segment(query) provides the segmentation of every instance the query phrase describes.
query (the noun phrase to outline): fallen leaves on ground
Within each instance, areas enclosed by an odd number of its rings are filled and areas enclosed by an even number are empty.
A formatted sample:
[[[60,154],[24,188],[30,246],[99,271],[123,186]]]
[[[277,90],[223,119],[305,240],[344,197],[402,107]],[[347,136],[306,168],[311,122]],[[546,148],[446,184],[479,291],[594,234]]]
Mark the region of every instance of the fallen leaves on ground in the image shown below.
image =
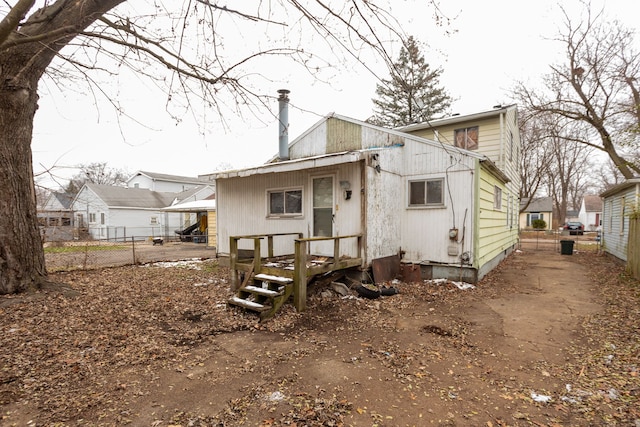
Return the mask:
[[[451,284],[399,283],[400,294],[375,300],[320,295],[323,289],[310,288],[307,312],[299,313],[286,304],[274,319],[262,324],[255,315],[226,305],[230,296],[228,271],[213,260],[201,262],[196,269],[183,266],[140,266],[54,274],[51,278],[74,289],[76,296],[50,289],[31,295],[1,297],[0,314],[3,320],[0,336],[0,404],[3,419],[21,426],[33,418],[40,425],[117,425],[136,424],[135,401],[153,395],[150,387],[164,371],[198,380],[194,372],[208,357],[199,350],[218,355],[225,352],[221,339],[242,332],[295,344],[294,350],[279,351],[266,345],[258,351],[272,363],[266,365],[248,357],[230,360],[227,375],[256,374],[256,381],[241,388],[241,394],[221,403],[225,409],[209,415],[188,405],[167,417],[160,413],[147,424],[157,426],[346,426],[346,417],[363,417],[369,425],[392,426],[400,422],[388,413],[401,395],[415,421],[430,415],[441,425],[456,425],[455,419],[478,425],[564,425],[562,419],[578,424],[628,425],[640,419],[639,361],[640,299],[638,283],[624,275],[622,267],[596,254],[586,253],[575,256],[575,262],[590,271],[604,311],[583,320],[581,339],[570,345],[572,358],[566,365],[519,368],[521,372],[563,382],[567,392],[554,394],[552,404],[534,402],[529,383],[497,371],[486,363],[494,351],[469,338],[474,325],[459,315],[468,304],[517,290],[513,284],[500,282],[500,269],[517,267],[517,254],[503,262],[474,289],[463,291]],[[317,354],[333,352],[343,366],[366,370],[382,388],[374,392],[383,400],[389,399],[388,407],[373,404],[355,403],[357,396],[339,386],[326,391],[298,374]],[[410,320],[419,323],[416,336],[399,338]],[[439,403],[440,409],[415,406],[421,399]],[[434,324],[430,309],[439,314]],[[258,344],[248,341],[247,352]],[[284,373],[276,374],[276,366],[283,366]],[[354,380],[353,390],[363,387]]]

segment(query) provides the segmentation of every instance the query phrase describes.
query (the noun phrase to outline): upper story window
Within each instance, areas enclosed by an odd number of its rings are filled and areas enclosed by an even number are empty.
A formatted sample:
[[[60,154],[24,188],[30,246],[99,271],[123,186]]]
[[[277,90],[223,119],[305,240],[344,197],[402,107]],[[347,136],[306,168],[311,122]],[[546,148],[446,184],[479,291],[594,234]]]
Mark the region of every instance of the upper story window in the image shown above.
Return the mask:
[[[89,222],[91,223],[95,223],[96,221],[96,214],[94,213],[89,213]]]
[[[290,190],[277,190],[268,192],[268,216],[297,216],[302,215],[302,189],[292,189]]]
[[[454,143],[456,147],[458,147],[469,150],[475,150],[478,148],[479,136],[479,126],[470,127],[461,129],[454,130]]]
[[[442,206],[444,203],[444,181],[441,177],[436,179],[419,180],[409,181],[409,207],[432,206]]]

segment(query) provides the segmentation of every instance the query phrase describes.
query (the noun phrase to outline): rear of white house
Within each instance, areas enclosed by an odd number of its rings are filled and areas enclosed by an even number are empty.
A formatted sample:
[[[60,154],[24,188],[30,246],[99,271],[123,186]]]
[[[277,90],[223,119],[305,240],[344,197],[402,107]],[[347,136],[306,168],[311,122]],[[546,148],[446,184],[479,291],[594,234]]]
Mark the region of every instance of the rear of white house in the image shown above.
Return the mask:
[[[512,198],[506,197],[508,178],[484,155],[404,133],[382,128],[334,114],[324,118],[289,145],[288,160],[274,162],[252,168],[217,173],[209,176],[216,179],[218,254],[229,254],[231,236],[289,233],[300,233],[305,237],[363,235],[360,254],[356,239],[340,242],[340,256],[362,257],[366,268],[374,259],[401,254],[403,262],[419,264],[425,277],[453,277],[476,281],[514,249],[517,237],[517,206]],[[334,248],[323,242],[312,242],[310,253],[332,255]],[[275,254],[292,253],[289,240],[283,238],[274,240]],[[251,242],[245,242],[245,249],[252,249]],[[262,255],[267,256],[266,247],[262,246]]]

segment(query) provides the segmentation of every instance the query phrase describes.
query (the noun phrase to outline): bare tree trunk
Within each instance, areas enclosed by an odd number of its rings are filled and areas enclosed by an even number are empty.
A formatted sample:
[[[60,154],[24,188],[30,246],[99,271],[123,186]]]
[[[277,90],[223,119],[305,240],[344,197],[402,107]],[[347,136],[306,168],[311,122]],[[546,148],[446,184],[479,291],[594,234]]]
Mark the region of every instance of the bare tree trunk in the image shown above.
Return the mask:
[[[32,2],[22,2],[17,5],[15,19],[4,20],[3,24],[14,27],[0,31],[0,189],[0,283],[0,294],[17,293],[33,287],[38,287],[47,280],[43,248],[38,225],[31,147],[34,117],[38,106],[38,81],[59,51],[77,35],[104,13],[125,0],[85,0],[71,1],[61,0],[46,5],[30,16],[28,20],[20,25],[20,32],[16,31],[16,25],[32,6]],[[24,3],[25,9],[20,8]]]
[[[43,248],[38,226],[36,202],[33,176],[31,143],[33,127],[33,120],[37,106],[37,81],[22,87],[15,87],[8,79],[2,78],[0,82],[0,182],[2,186],[0,193],[0,266],[0,294],[13,293],[23,291],[32,286],[39,286],[47,277],[45,266]],[[0,67],[7,69],[7,63],[0,58]]]

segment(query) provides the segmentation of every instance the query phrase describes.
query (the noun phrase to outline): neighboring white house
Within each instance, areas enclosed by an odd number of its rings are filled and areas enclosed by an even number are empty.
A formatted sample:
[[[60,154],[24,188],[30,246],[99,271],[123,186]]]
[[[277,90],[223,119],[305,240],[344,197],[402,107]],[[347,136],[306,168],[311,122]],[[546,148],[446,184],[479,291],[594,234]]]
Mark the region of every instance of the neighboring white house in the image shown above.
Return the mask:
[[[75,228],[86,230],[93,239],[120,239],[132,237],[142,238],[174,236],[175,230],[181,230],[198,219],[196,214],[162,212],[163,208],[185,201],[202,200],[214,194],[213,187],[207,185],[199,187],[194,187],[187,191],[179,193],[171,192],[161,192],[140,188],[128,188],[88,183],[81,188],[72,203],[72,209],[75,214]]]
[[[38,217],[41,235],[44,241],[63,241],[73,239],[73,213],[71,207],[72,197],[62,192],[52,192],[46,200],[43,206],[38,209]]]
[[[51,192],[38,214],[42,225],[47,227],[52,226],[72,226],[73,214],[71,208],[72,197],[63,192]]]
[[[580,221],[584,226],[586,231],[595,231],[600,229],[603,206],[602,197],[595,195],[588,195],[584,196],[578,216]]]
[[[126,184],[128,188],[134,188],[147,189],[160,192],[181,192],[186,191],[198,186],[209,185],[215,189],[214,183],[195,177],[188,177],[164,174],[145,171],[138,171],[127,180]]]
[[[602,246],[604,251],[613,255],[622,260],[627,261],[627,255],[629,240],[629,225],[630,215],[640,213],[640,178],[633,178],[611,188],[600,195],[603,200],[602,231]]]
[[[533,229],[532,224],[534,220],[540,219],[546,221],[546,230],[551,230],[553,226],[553,199],[550,197],[538,197],[531,200],[530,202],[528,198],[523,198],[520,203],[520,208],[521,210],[519,223],[520,229]]]
[[[219,172],[209,176],[216,179],[217,221],[225,227],[218,227],[218,250],[222,255],[230,253],[230,236],[287,233],[301,233],[306,237],[328,237],[363,234],[361,253],[357,253],[357,241],[340,242],[340,255],[361,257],[366,267],[375,259],[401,254],[404,262],[419,265],[424,278],[446,277],[476,282],[509,254],[517,244],[517,205],[507,187],[509,180],[486,155],[401,132],[383,128],[332,113],[321,120],[288,145],[287,159],[241,170]],[[310,244],[312,254],[334,254],[333,242],[321,241]],[[293,253],[282,244],[275,242],[277,253]]]

